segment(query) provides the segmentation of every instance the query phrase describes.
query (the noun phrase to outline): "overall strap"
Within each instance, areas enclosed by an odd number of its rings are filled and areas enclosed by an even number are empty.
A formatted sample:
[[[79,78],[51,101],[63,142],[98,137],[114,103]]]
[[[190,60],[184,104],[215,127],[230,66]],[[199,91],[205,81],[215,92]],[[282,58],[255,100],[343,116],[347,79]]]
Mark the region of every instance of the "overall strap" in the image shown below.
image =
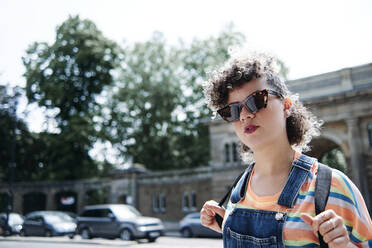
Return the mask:
[[[315,199],[315,209],[316,215],[317,215],[324,211],[327,203],[330,191],[330,188],[332,176],[332,170],[327,166],[321,163],[318,163],[318,170],[316,180],[314,197]],[[318,232],[320,244],[320,247],[324,248],[328,247],[328,244],[324,242],[322,235]]]
[[[287,181],[280,195],[277,203],[280,205],[285,206],[289,208],[293,207],[298,195],[299,190],[305,181],[311,170],[313,163],[317,160],[313,158],[302,154],[299,159],[293,161]]]

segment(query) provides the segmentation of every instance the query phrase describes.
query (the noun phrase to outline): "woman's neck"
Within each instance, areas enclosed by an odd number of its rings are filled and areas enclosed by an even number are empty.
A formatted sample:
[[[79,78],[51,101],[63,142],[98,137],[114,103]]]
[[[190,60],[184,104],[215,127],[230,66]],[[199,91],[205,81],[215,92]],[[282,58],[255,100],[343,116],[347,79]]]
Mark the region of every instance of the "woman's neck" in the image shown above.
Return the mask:
[[[282,145],[277,144],[267,147],[264,149],[259,149],[259,151],[255,151],[253,155],[256,162],[255,167],[255,171],[256,175],[265,176],[271,176],[278,175],[283,173],[288,174],[293,160],[295,155],[295,152],[291,146],[287,143]]]

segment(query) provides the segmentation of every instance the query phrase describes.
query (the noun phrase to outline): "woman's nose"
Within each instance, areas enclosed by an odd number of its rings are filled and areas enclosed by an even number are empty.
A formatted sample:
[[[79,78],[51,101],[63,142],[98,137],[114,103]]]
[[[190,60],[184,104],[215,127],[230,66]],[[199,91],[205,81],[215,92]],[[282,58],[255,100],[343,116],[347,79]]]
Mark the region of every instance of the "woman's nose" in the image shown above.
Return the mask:
[[[255,114],[251,113],[247,108],[243,106],[240,113],[240,121],[244,121],[243,122],[249,118],[251,119],[255,117]]]

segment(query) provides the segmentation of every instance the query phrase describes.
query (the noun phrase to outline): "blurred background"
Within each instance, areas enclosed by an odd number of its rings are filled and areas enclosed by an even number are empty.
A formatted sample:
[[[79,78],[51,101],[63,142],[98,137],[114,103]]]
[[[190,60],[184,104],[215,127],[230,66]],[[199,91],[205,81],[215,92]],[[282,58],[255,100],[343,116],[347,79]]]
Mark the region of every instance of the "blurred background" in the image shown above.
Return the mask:
[[[78,215],[86,205],[109,203],[131,204],[146,215],[156,217],[168,223],[177,223],[186,215],[199,211],[205,200],[212,199],[218,200],[245,166],[239,158],[237,140],[230,127],[219,120],[211,120],[212,113],[205,106],[201,86],[208,74],[227,59],[229,49],[242,46],[252,49],[270,52],[276,57],[281,76],[315,114],[325,122],[321,137],[312,142],[313,149],[309,154],[330,165],[343,171],[359,186],[371,212],[372,156],[372,34],[372,1],[361,1],[208,1],[144,1],[103,1],[81,0],[77,1],[3,0],[0,4],[0,212],[26,214],[39,210],[57,210]]]

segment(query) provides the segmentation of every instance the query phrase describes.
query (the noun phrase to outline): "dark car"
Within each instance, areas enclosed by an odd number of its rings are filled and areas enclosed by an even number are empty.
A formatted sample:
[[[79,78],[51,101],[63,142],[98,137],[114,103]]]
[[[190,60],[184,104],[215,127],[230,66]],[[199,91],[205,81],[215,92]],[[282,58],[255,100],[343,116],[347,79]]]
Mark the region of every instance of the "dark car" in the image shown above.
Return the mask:
[[[183,237],[222,237],[221,233],[219,233],[208,228],[203,226],[201,223],[200,218],[200,213],[196,212],[195,213],[191,213],[185,216],[179,223],[179,231]]]
[[[73,238],[76,230],[76,224],[70,216],[65,213],[58,211],[37,211],[27,214],[26,216],[21,233],[24,236],[46,236],[46,237],[67,235],[71,238]]]
[[[164,229],[162,221],[158,218],[144,217],[132,206],[123,204],[107,204],[105,205],[100,205],[86,206],[81,214],[77,219],[78,226],[77,231],[83,239],[87,239],[95,237],[112,238],[120,238],[123,240],[132,240],[145,238],[150,242],[154,242],[159,236],[163,235]]]
[[[24,220],[23,216],[17,213],[9,213],[8,225],[6,225],[6,220],[7,218],[6,213],[0,213],[0,224],[1,232],[4,236],[8,236],[14,234],[20,234]]]

